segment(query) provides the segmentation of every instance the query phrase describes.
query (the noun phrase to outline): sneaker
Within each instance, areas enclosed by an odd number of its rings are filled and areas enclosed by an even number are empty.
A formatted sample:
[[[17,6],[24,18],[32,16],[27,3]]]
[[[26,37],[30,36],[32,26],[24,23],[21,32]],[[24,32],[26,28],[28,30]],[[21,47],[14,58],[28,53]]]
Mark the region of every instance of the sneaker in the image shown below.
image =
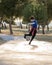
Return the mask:
[[[29,46],[31,44],[29,41]]]
[[[25,40],[26,39],[26,35],[24,35]]]

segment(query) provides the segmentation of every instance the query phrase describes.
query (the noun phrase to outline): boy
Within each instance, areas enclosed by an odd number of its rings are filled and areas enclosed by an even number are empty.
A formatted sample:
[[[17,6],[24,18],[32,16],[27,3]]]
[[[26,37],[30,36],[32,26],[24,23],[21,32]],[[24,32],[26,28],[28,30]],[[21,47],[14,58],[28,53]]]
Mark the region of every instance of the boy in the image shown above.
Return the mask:
[[[37,31],[37,22],[33,16],[30,18],[30,21],[33,23],[28,23],[31,25],[31,29],[29,33],[30,34],[26,34],[25,33],[24,38],[26,38],[26,36],[32,36],[29,43],[30,45],[32,41],[36,35]]]

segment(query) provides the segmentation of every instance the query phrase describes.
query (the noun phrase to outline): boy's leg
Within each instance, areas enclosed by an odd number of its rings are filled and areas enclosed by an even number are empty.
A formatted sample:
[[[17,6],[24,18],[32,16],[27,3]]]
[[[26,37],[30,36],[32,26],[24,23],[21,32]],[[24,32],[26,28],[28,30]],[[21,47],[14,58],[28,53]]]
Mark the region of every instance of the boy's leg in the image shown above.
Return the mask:
[[[29,34],[25,34],[24,37],[25,39],[26,37],[27,36],[31,36],[30,32]]]
[[[31,36],[33,37],[31,39],[29,43],[30,45],[35,36]]]
[[[38,31],[34,31],[34,36],[33,34],[29,43],[30,45],[32,41],[36,35],[36,32]]]
[[[30,32],[28,33],[30,34],[26,34],[25,33],[24,38],[26,38],[26,36],[31,36],[32,35],[33,27]]]

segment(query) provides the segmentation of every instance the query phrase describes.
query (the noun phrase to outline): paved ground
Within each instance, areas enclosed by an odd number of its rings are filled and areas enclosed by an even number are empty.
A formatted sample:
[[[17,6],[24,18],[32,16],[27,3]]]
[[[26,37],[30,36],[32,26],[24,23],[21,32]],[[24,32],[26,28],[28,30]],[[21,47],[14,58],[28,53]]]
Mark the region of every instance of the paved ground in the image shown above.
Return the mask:
[[[41,35],[37,34],[35,38],[36,39],[42,41],[52,42],[52,35],[50,34],[46,35],[48,34],[42,35],[44,34]]]
[[[52,65],[52,55],[47,54],[43,54],[33,53],[16,53],[11,51],[6,53],[5,53],[2,55],[0,55],[1,56],[0,59],[0,65]],[[28,59],[27,57],[28,55]],[[24,58],[24,56],[25,56],[25,57]]]
[[[47,42],[40,41],[36,40],[32,42],[31,46],[29,45],[28,44],[29,41],[21,40],[22,41],[18,40],[19,41],[16,40],[12,41],[14,40],[7,42],[1,45],[0,46],[0,65],[52,65],[52,44]]]

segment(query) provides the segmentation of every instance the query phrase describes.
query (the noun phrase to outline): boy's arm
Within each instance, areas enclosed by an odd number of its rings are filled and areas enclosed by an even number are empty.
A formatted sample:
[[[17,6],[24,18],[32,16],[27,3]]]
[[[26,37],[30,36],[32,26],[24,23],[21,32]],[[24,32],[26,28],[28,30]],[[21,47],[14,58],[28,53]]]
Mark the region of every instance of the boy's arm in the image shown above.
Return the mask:
[[[34,22],[32,23],[28,23],[28,25],[30,25],[34,24]]]

